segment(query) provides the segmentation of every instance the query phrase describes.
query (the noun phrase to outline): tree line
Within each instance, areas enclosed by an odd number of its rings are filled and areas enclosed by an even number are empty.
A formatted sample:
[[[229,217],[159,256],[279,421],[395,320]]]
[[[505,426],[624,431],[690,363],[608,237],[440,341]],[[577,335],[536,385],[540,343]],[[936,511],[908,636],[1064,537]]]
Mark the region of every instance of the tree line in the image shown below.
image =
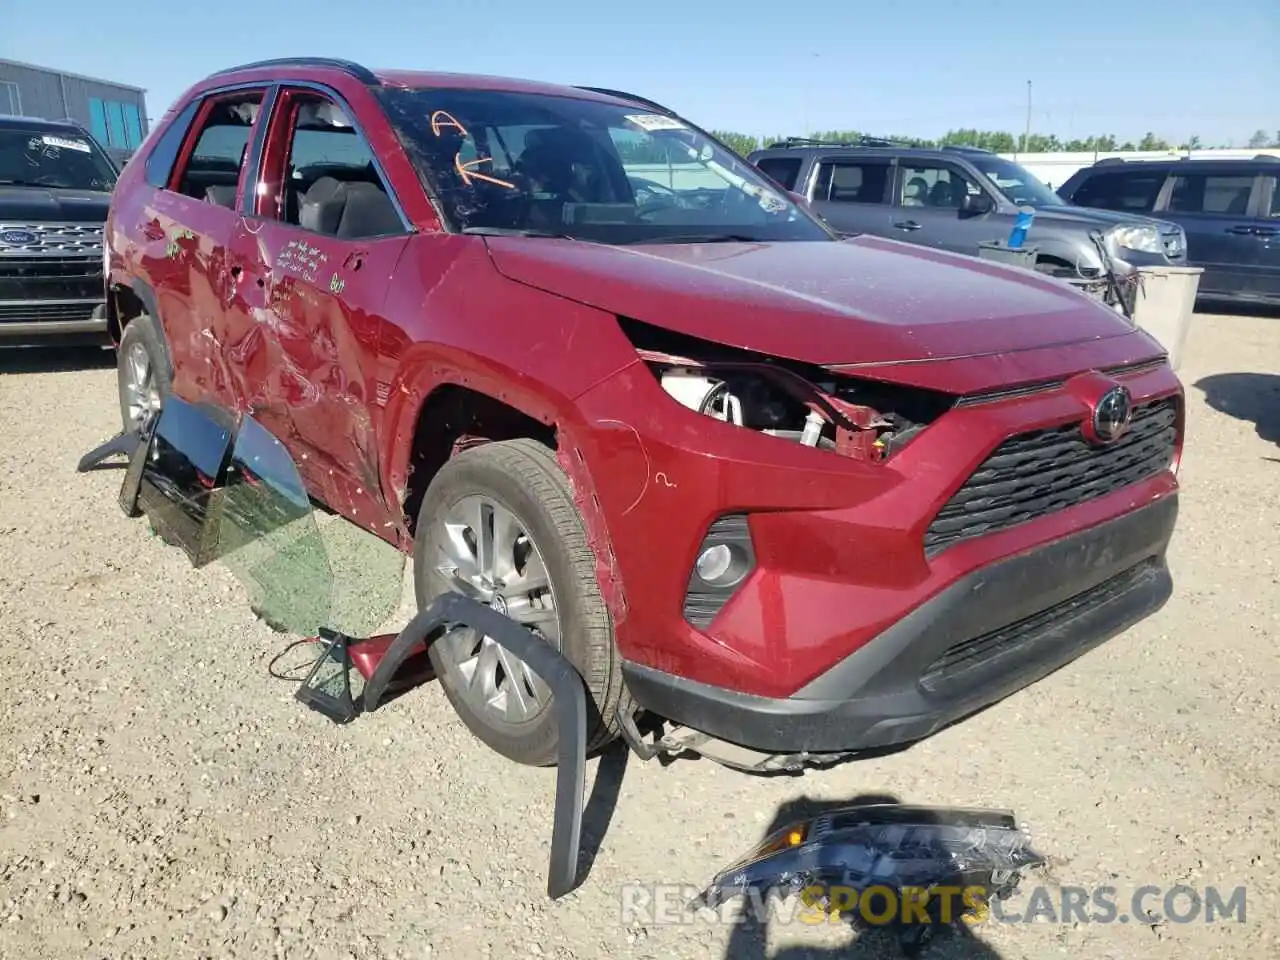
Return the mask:
[[[1198,135],[1176,145],[1150,132],[1137,141],[1120,139],[1112,135],[1093,136],[1064,140],[1055,135],[1033,134],[1028,137],[1007,132],[964,128],[949,131],[938,140],[907,136],[878,137],[858,131],[825,131],[809,134],[811,139],[844,143],[852,143],[871,137],[919,148],[935,148],[945,146],[972,146],[998,153],[1091,152],[1115,152],[1185,150],[1223,148],[1227,145],[1206,145]],[[786,136],[762,138],[731,131],[713,131],[713,135],[744,156],[769,144],[785,140]],[[1258,129],[1248,140],[1245,147],[1255,149],[1280,147],[1280,129],[1273,134]]]

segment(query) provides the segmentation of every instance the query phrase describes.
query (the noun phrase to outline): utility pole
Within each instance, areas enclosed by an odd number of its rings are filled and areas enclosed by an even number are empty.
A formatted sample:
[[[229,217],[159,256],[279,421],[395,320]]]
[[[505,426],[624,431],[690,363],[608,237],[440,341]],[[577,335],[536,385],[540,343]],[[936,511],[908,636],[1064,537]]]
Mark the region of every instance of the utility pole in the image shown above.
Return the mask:
[[[805,128],[802,132],[803,137],[811,137],[813,132],[811,128],[811,116],[810,112],[813,98],[814,82],[814,75],[807,71],[807,77],[805,85],[805,93],[804,120]],[[820,52],[813,52],[812,55],[815,72],[820,58]]]
[[[1029,139],[1031,131],[1032,103],[1032,80],[1027,80],[1027,107],[1025,131],[1022,146],[1022,153],[1027,152],[1029,145]]]

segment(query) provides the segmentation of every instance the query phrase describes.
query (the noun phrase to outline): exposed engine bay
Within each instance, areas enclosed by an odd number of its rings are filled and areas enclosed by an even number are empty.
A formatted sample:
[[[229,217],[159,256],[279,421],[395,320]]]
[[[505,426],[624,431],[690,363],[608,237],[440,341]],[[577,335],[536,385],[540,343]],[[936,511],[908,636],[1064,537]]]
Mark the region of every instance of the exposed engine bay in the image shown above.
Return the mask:
[[[881,461],[895,455],[955,402],[956,398],[939,393],[836,375],[822,368],[783,361],[703,341],[633,321],[625,321],[624,329],[664,390],[679,403],[706,416],[744,428],[860,460]]]

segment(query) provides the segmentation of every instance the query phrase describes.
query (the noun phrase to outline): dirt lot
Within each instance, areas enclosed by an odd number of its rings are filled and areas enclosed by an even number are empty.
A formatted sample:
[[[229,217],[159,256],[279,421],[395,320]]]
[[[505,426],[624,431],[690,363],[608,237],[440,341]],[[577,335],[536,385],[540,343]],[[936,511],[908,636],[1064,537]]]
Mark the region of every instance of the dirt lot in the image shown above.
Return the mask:
[[[1002,806],[1016,810],[1052,860],[1048,878],[1030,880],[1011,908],[1024,911],[1032,885],[1116,886],[1120,914],[1140,886],[1247,887],[1246,922],[988,924],[942,945],[939,957],[1280,957],[1280,763],[1280,318],[1199,316],[1183,371],[1190,407],[1181,520],[1172,554],[1176,597],[1159,615],[1027,691],[903,754],[798,778],[753,779],[702,761],[629,765],[618,787],[619,757],[609,758],[589,813],[591,872],[579,892],[557,905],[543,898],[554,774],[507,765],[471,739],[433,686],[339,730],[292,700],[293,687],[270,677],[265,666],[286,642],[251,616],[239,586],[222,567],[196,571],[115,506],[118,471],[75,475],[75,460],[117,426],[113,368],[95,353],[0,357],[0,625],[0,958],[445,957],[820,957],[885,955],[874,937],[853,948],[841,927],[775,923],[767,931],[767,955],[743,930],[707,920],[677,926],[622,914],[624,884],[699,884],[759,839],[781,810],[875,794],[918,803]]]

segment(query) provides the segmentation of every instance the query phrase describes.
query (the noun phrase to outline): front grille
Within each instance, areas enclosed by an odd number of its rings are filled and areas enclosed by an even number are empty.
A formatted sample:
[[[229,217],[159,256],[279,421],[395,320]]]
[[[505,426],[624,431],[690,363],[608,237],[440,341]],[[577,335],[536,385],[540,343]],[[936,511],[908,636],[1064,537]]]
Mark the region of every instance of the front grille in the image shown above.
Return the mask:
[[[1169,397],[1135,407],[1131,428],[1116,443],[1098,447],[1086,441],[1077,423],[1017,435],[1003,442],[941,509],[923,537],[926,555],[931,557],[958,542],[1012,527],[1088,501],[1155,475],[1171,465],[1176,448],[1178,399]]]
[[[6,323],[76,321],[90,320],[97,302],[74,301],[70,302],[43,301],[24,303],[0,302],[0,324]]]
[[[100,223],[51,223],[35,224],[3,222],[0,226],[0,234],[8,232],[21,232],[33,234],[35,238],[31,243],[21,244],[6,243],[0,246],[0,252],[6,255],[77,254],[87,256],[95,254],[100,258],[102,254],[104,225]]]
[[[93,257],[4,256],[0,248],[0,278],[12,278],[25,280],[36,279],[82,279],[102,276],[103,263],[101,256]]]
[[[1033,645],[1038,639],[1052,635],[1059,626],[1118,598],[1158,575],[1159,563],[1155,560],[1147,560],[1087,590],[1044,610],[1001,628],[954,644],[930,664],[922,674],[918,682],[921,688],[930,694],[945,694],[952,685],[963,688],[970,686],[966,676],[972,671],[991,664],[993,660]]]

